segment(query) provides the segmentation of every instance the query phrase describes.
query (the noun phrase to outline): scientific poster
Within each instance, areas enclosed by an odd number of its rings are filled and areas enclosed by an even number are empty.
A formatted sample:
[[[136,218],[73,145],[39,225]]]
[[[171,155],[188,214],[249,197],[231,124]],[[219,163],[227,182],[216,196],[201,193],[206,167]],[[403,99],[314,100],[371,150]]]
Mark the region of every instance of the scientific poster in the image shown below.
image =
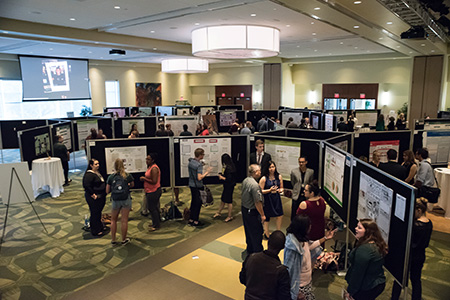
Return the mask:
[[[333,199],[339,206],[343,207],[343,187],[345,167],[345,162],[346,156],[333,149],[329,147],[325,147],[325,152],[324,178],[324,189]]]
[[[370,127],[371,126],[375,126],[377,121],[378,115],[379,114],[375,111],[376,112],[371,112],[357,111],[356,113],[356,117],[358,121],[357,124],[358,126],[362,126],[365,124],[363,123],[368,123]]]
[[[145,134],[145,120],[143,119],[123,119],[122,122],[122,134],[125,135],[129,135],[133,124],[136,124],[139,134]]]
[[[233,125],[234,121],[235,119],[236,121],[236,112],[232,111],[221,111],[219,117],[220,115],[220,119],[219,122],[220,126],[229,126]]]
[[[303,117],[303,113],[301,112],[282,112],[282,120],[283,124],[281,125],[285,126],[291,116],[293,118],[293,122],[299,126]]]
[[[367,218],[373,219],[377,224],[386,243],[389,241],[390,223],[392,206],[393,196],[393,190],[387,187],[383,184],[369,176],[363,172],[360,173],[360,189],[358,203],[358,212],[357,217],[358,219]]]
[[[333,131],[333,124],[334,119],[332,114],[325,114],[325,131]]]
[[[90,131],[92,127],[98,131],[98,129],[97,120],[87,119],[85,120],[80,120],[76,121],[77,123],[77,131],[78,135],[79,149],[84,149],[85,147],[85,141],[87,137],[92,133]]]
[[[346,152],[348,152],[348,141],[346,140],[344,141],[342,141],[334,144],[332,144],[336,147]]]
[[[189,131],[194,134],[195,134],[196,127],[199,122],[199,116],[165,116],[164,119],[165,124],[171,124],[171,128],[174,133],[175,136],[179,136],[180,134],[183,130],[183,126],[185,123],[188,127],[188,131]]]
[[[319,122],[319,116],[315,115],[312,115],[312,126],[313,128],[318,130],[320,129]]]
[[[402,154],[399,153],[399,147],[400,141],[398,140],[393,140],[389,141],[371,141],[370,143],[370,147],[368,156],[369,158],[369,162],[373,161],[372,160],[372,154],[376,149],[380,154],[380,158],[381,162],[385,163],[388,162],[387,156],[387,152],[388,150],[393,149],[397,151],[398,155],[397,156],[397,160],[395,161],[398,161],[398,156]]]
[[[450,159],[450,131],[436,131],[432,132],[423,132],[423,146],[427,148],[429,152],[429,156],[431,160],[431,163],[447,163]]]
[[[107,174],[111,174],[114,173],[114,161],[118,158],[123,160],[126,172],[131,173],[135,173],[144,172],[147,170],[146,161],[147,151],[146,146],[134,146],[132,147],[109,148],[105,148],[105,156],[106,162]]]
[[[35,155],[38,156],[49,153],[50,151],[50,145],[49,134],[47,133],[39,135],[38,135],[34,137],[35,145]]]
[[[300,156],[301,150],[301,142],[296,142],[275,140],[265,139],[265,152],[270,154],[277,167],[278,172],[282,175],[283,180],[290,181],[290,173],[292,169],[298,167],[298,160]]]
[[[56,127],[56,135],[61,135],[63,138],[63,144],[66,146],[67,150],[71,150],[72,149],[71,136],[70,124],[66,124],[68,125],[60,126]],[[54,141],[55,143],[57,142],[55,141]]]
[[[216,176],[222,171],[221,158],[222,154],[227,153],[231,156],[231,138],[199,138],[197,139],[180,139],[180,151],[181,155],[180,172],[182,178],[189,178],[189,173],[188,168],[189,158],[195,158],[194,152],[197,148],[201,148],[205,150],[204,163],[204,170],[211,165],[213,171],[207,176]]]

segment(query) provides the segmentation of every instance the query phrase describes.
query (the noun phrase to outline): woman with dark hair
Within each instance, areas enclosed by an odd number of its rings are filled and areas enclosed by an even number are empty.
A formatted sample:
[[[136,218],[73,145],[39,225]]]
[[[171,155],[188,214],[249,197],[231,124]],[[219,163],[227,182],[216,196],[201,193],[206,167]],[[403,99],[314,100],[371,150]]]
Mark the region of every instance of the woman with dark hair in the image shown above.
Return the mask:
[[[389,116],[389,122],[387,126],[388,131],[392,131],[395,130],[395,119],[392,115],[390,118]]]
[[[101,220],[102,215],[102,211],[105,205],[105,198],[106,194],[105,189],[105,182],[102,176],[99,171],[99,164],[98,160],[94,159],[90,159],[89,164],[87,170],[84,175],[83,180],[83,185],[85,192],[85,198],[90,210],[90,228],[92,236],[102,236],[105,228]]]
[[[88,140],[98,139],[99,137],[96,129],[95,128],[91,128],[90,130],[91,134],[87,137],[86,138],[84,144],[85,152],[87,155],[87,146]]]
[[[312,275],[313,263],[322,251],[320,244],[333,237],[336,231],[336,229],[332,231],[328,231],[327,234],[320,239],[315,241],[310,241],[308,237],[311,224],[308,216],[302,215],[297,215],[287,229],[287,233],[284,254],[284,264],[288,267],[291,283],[291,299],[299,299],[314,300],[315,298],[312,289]]]
[[[228,222],[233,220],[232,211],[233,196],[234,188],[236,184],[236,168],[229,154],[226,153],[222,155],[221,160],[223,168],[221,173],[219,173],[219,180],[223,180],[223,189],[220,206],[218,210],[214,215],[213,218],[217,218],[221,216],[221,212],[225,205],[228,204],[228,217],[223,221]]]
[[[387,245],[382,236],[377,224],[371,219],[361,219],[355,229],[356,233],[355,236],[357,240],[356,247],[350,252],[349,257],[350,267],[345,278],[348,284],[347,290],[345,293],[345,299],[366,300],[372,300],[377,298],[384,290],[386,280],[383,268],[384,258],[388,251]]]
[[[208,126],[205,122],[202,127],[202,132],[198,135],[203,136],[210,135],[210,133],[208,129]]]
[[[131,200],[129,188],[134,187],[134,179],[130,174],[126,173],[122,159],[117,158],[114,163],[114,168],[115,172],[108,177],[107,181],[106,192],[107,194],[111,192],[112,205],[111,224],[111,245],[117,245],[116,236],[118,215],[122,210],[121,225],[122,245],[129,244],[130,240],[127,236],[128,222],[128,218],[132,203]]]
[[[203,127],[202,124],[198,123],[196,128],[195,135],[197,136],[201,135],[202,131],[203,131]]]
[[[397,130],[405,130],[406,128],[406,121],[404,113],[400,113],[397,119],[396,124]]]
[[[135,131],[139,134],[138,128],[136,123],[133,123],[131,127],[129,135],[130,135],[134,132],[132,131]]]
[[[281,174],[278,173],[275,162],[269,161],[268,165],[268,169],[262,170],[264,173],[259,182],[264,198],[264,212],[266,219],[263,224],[264,228],[264,237],[266,240],[270,236],[269,227],[270,218],[273,217],[276,219],[276,226],[277,230],[280,230],[282,221],[283,213],[283,209],[281,201],[280,193],[283,193],[283,180]]]
[[[317,180],[313,180],[311,184],[306,185],[304,189],[304,193],[307,200],[301,202],[296,214],[305,214],[310,218],[311,222],[311,227],[309,237],[312,241],[323,237],[325,230],[325,218],[324,216],[326,208],[326,204],[324,199],[320,195],[320,189]]]
[[[376,124],[376,131],[385,131],[385,126],[384,115],[382,114],[381,113],[378,117]]]
[[[412,300],[418,300],[422,299],[421,273],[426,258],[425,251],[429,244],[433,228],[433,224],[426,216],[428,200],[422,197],[415,200],[415,211],[412,235],[409,270],[412,287]],[[399,299],[401,291],[401,286],[394,281],[391,300],[395,300]]]
[[[155,231],[160,229],[160,199],[162,192],[160,186],[160,168],[156,165],[157,153],[151,153],[147,155],[146,161],[148,169],[145,173],[145,176],[141,176],[140,180],[144,182],[144,187],[147,205],[147,207],[151,215],[152,219],[152,225],[149,225],[149,231]]]
[[[405,180],[406,183],[413,185],[414,183],[414,178],[417,172],[417,165],[414,158],[414,154],[411,150],[407,150],[403,152],[403,161],[402,166],[406,168],[407,174],[408,174],[406,179]]]

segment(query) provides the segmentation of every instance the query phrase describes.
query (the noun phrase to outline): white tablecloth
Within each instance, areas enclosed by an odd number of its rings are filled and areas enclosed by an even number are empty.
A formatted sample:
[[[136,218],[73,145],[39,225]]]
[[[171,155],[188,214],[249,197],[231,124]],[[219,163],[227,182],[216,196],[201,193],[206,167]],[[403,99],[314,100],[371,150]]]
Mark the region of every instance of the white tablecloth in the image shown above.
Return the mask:
[[[42,190],[45,192],[50,192],[52,197],[59,197],[61,192],[63,192],[64,176],[63,169],[59,158],[53,157],[49,159],[47,158],[42,158],[33,160],[32,165],[32,186],[35,198],[39,196],[42,192]]]
[[[450,218],[450,169],[446,168],[436,168],[435,171],[435,175],[440,187],[441,191],[441,193],[438,202],[438,206],[440,206],[445,212],[445,218]]]

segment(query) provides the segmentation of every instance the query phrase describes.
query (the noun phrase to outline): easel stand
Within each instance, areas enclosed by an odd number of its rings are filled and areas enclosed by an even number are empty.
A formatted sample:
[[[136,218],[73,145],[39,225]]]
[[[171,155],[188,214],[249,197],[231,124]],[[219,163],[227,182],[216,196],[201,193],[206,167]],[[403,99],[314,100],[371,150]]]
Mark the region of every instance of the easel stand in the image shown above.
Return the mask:
[[[38,214],[31,201],[17,173],[17,172],[13,166],[11,170],[10,183],[8,197],[7,203],[6,206],[6,212],[4,222],[2,235],[0,241],[0,251],[1,253],[1,248],[4,241],[5,232],[6,228],[9,209],[11,196],[13,179],[14,173],[20,185],[22,190],[26,196],[28,201],[40,222],[47,234],[48,234],[48,232],[46,228]]]

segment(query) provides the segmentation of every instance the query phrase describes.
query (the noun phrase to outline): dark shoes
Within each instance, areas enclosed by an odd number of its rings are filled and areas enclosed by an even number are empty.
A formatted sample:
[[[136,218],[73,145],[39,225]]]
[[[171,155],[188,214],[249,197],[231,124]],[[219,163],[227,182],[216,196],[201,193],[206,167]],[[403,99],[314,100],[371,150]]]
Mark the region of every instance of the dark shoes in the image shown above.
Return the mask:
[[[192,221],[191,223],[191,220],[188,224],[188,226],[197,227],[201,227],[205,225],[203,222],[199,221],[198,222]]]

